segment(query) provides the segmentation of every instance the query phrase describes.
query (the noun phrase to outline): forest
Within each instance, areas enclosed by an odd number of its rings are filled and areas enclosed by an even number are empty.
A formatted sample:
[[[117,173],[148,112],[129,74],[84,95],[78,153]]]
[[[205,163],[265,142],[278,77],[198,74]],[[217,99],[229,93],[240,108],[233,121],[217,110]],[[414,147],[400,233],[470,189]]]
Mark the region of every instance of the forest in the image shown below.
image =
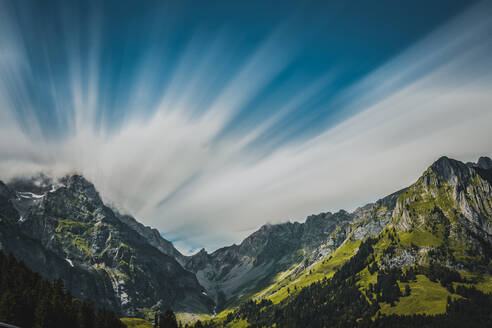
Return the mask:
[[[462,278],[458,272],[436,263],[426,266],[414,266],[404,270],[400,269],[382,270],[378,272],[377,282],[363,292],[358,285],[357,274],[367,266],[372,272],[380,270],[373,264],[373,246],[378,240],[371,238],[362,243],[356,255],[338,269],[332,278],[316,282],[278,304],[274,304],[269,300],[250,301],[243,304],[227,316],[225,322],[207,322],[203,327],[220,327],[234,320],[246,320],[251,328],[264,327],[311,327],[315,328],[328,327],[468,327],[489,327],[492,320],[492,295],[484,293],[472,287],[467,287],[466,283],[473,282]],[[401,316],[395,315],[386,316],[377,314],[383,302],[393,305],[403,295],[397,282],[415,281],[417,274],[423,274],[431,280],[439,283],[459,297],[447,298],[446,313],[434,316],[424,315]],[[453,282],[465,283],[453,289]],[[407,286],[403,294],[411,294],[411,289]]]
[[[235,320],[246,320],[251,328],[262,327],[369,327],[488,327],[492,321],[492,296],[465,284],[474,282],[464,278],[456,271],[436,263],[426,266],[414,266],[404,269],[380,270],[374,263],[373,246],[379,239],[371,238],[361,244],[357,253],[336,271],[333,277],[316,282],[292,295],[278,304],[274,304],[269,300],[249,301],[242,304],[223,321],[196,322],[189,327],[210,328],[222,327]],[[62,280],[50,282],[28,269],[23,263],[16,260],[11,254],[7,255],[0,251],[0,321],[26,328],[60,328],[64,327],[85,328],[121,328],[125,327],[114,312],[102,309],[96,309],[90,300],[79,300],[70,295],[64,287]],[[432,281],[437,282],[459,297],[448,297],[445,314],[431,316],[425,315],[400,316],[396,315],[387,316],[378,314],[382,302],[392,305],[401,297],[408,295],[412,292],[408,284],[403,293],[397,283],[415,281],[417,274],[423,274]],[[155,328],[173,328],[182,327],[177,321],[174,312],[169,310],[162,315],[156,316],[154,323]],[[358,285],[359,279],[357,274],[367,267],[372,272],[378,271],[377,282],[363,291]],[[453,283],[461,283],[454,288]]]
[[[17,261],[12,254],[7,255],[0,251],[0,322],[11,324],[24,328],[64,328],[68,327],[75,328],[122,328],[126,327],[119,319],[115,313],[104,309],[96,309],[90,300],[79,300],[73,297],[65,288],[61,279],[50,282],[33,272],[21,262]]]

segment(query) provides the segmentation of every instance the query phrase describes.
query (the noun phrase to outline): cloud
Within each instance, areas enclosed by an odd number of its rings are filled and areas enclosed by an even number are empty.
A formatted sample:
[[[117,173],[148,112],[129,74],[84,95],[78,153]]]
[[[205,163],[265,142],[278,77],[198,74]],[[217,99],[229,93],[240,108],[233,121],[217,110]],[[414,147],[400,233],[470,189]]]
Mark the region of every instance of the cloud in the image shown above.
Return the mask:
[[[492,49],[490,7],[486,2],[456,18],[342,92],[334,102],[340,104],[338,120],[322,133],[307,140],[299,140],[259,151],[250,145],[269,129],[281,129],[280,120],[330,84],[333,72],[286,96],[285,103],[241,132],[221,137],[230,120],[295,58],[295,49],[287,50],[281,58],[277,56],[278,49],[286,49],[282,40],[288,28],[278,30],[245,59],[243,65],[211,101],[203,101],[203,89],[213,73],[210,67],[219,67],[224,41],[220,38],[207,49],[196,70],[187,69],[196,60],[196,50],[203,41],[199,38],[192,40],[168,87],[147,115],[139,115],[137,109],[124,119],[117,129],[109,131],[97,119],[96,109],[103,96],[97,77],[100,73],[95,65],[98,42],[90,50],[88,79],[81,79],[77,60],[73,59],[70,90],[74,109],[68,120],[73,130],[59,138],[45,138],[38,120],[19,121],[17,109],[9,100],[23,101],[28,109],[35,107],[22,87],[19,72],[30,75],[20,36],[13,33],[0,32],[5,45],[0,58],[0,129],[0,171],[2,179],[43,171],[58,176],[73,170],[80,171],[95,184],[105,198],[134,215],[142,222],[157,228],[186,252],[201,246],[211,249],[240,240],[264,223],[299,220],[312,213],[343,208],[352,209],[409,185],[441,154],[464,160],[475,160],[480,155],[491,155],[492,123],[492,62],[489,57]],[[127,105],[133,108],[149,102],[145,91],[155,80],[151,67],[156,61],[150,59],[141,63],[135,90],[138,99]],[[190,108],[206,106],[199,116]],[[51,82],[54,91],[58,84]]]

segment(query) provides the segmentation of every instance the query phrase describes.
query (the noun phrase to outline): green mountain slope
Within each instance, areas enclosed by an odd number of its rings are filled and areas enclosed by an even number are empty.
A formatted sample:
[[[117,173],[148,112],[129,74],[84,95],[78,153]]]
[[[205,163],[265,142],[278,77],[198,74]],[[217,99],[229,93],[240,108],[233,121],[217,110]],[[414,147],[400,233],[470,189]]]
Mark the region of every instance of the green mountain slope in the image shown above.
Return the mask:
[[[240,327],[246,325],[294,327],[301,325],[308,327],[356,326],[388,325],[392,322],[411,327],[415,321],[421,324],[453,326],[451,321],[464,323],[458,314],[461,308],[464,317],[475,314],[471,320],[478,326],[488,326],[492,321],[483,308],[484,304],[491,305],[492,277],[492,186],[490,176],[492,169],[491,161],[484,158],[476,164],[470,163],[466,164],[444,157],[437,161],[410,187],[393,196],[394,203],[387,206],[381,203],[356,210],[365,213],[364,220],[352,222],[344,241],[333,253],[307,266],[300,271],[285,271],[278,275],[274,283],[251,296],[252,300],[219,315],[212,320],[212,326]],[[391,213],[383,229],[375,235],[358,234],[359,226],[372,224],[388,217],[378,218],[378,213],[387,213]]]

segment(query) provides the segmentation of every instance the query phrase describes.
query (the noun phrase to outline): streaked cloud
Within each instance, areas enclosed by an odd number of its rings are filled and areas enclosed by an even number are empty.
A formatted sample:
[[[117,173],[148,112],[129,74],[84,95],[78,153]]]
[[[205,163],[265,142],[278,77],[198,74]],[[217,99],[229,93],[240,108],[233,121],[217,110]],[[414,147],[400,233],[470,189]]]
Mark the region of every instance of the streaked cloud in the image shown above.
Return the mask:
[[[240,240],[264,223],[300,220],[311,213],[355,208],[408,185],[441,154],[464,160],[475,160],[480,155],[491,155],[492,123],[492,61],[489,57],[492,49],[492,14],[490,2],[483,2],[459,15],[369,72],[340,87],[336,82],[346,73],[339,67],[324,69],[316,74],[297,70],[297,62],[307,44],[295,36],[297,15],[284,17],[245,51],[241,47],[247,35],[234,38],[225,30],[211,38],[198,31],[178,48],[184,50],[175,58],[162,57],[166,52],[154,41],[130,67],[120,68],[118,81],[103,77],[107,70],[100,64],[104,56],[103,17],[98,8],[91,9],[95,14],[84,18],[85,34],[64,20],[67,69],[57,69],[55,59],[49,56],[33,60],[26,48],[26,41],[9,7],[3,4],[0,37],[3,46],[0,51],[0,175],[2,179],[42,171],[57,176],[73,171],[81,172],[96,185],[106,199],[136,216],[143,223],[156,227],[186,253],[203,246],[211,249]],[[41,84],[50,97],[41,101],[27,82]],[[40,119],[45,106],[53,108],[54,121]],[[151,31],[149,39],[158,38],[157,29]],[[88,35],[90,42],[71,37]],[[238,55],[228,53],[237,48]]]

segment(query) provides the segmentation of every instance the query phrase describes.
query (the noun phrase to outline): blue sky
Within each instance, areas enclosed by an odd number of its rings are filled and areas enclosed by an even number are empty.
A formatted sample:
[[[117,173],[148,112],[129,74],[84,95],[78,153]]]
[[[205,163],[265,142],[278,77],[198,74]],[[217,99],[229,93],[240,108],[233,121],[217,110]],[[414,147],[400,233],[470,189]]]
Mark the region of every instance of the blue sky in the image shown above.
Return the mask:
[[[484,139],[491,136],[476,123],[490,122],[490,104],[486,90],[490,89],[491,1],[282,1],[191,1],[0,1],[0,115],[3,137],[0,143],[0,174],[5,180],[13,175],[47,171],[57,175],[77,170],[93,180],[106,198],[138,217],[142,222],[156,227],[187,253],[203,246],[209,249],[237,241],[264,223],[299,219],[313,212],[355,207],[409,184],[433,159],[445,154],[468,160],[491,151]],[[354,161],[359,163],[356,175],[352,172]],[[389,169],[393,172],[388,180],[382,177]],[[429,127],[418,119],[435,123]],[[348,173],[350,179],[337,180]]]

